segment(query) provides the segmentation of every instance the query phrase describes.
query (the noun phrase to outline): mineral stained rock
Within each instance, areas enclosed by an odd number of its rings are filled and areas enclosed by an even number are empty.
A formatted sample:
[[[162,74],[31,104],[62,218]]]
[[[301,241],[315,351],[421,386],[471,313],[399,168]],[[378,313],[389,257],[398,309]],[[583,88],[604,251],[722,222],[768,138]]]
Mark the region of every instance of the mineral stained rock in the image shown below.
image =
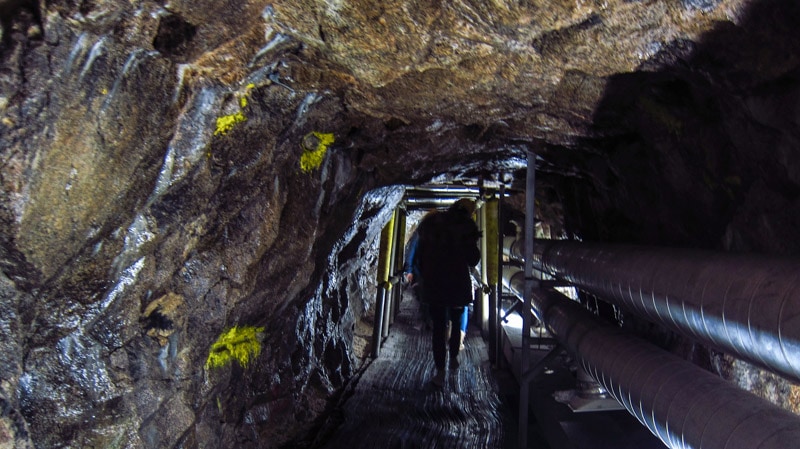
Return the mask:
[[[264,448],[301,443],[361,362],[358,324],[374,297],[374,242],[403,192],[397,185],[440,179],[492,179],[522,168],[526,150],[540,154],[543,208],[557,232],[604,240],[797,254],[800,112],[800,36],[795,32],[800,6],[787,0],[389,1],[120,0],[62,1],[0,0],[0,447]],[[209,347],[234,325],[260,328],[261,353],[249,364],[206,369]],[[312,139],[313,164],[301,164]]]

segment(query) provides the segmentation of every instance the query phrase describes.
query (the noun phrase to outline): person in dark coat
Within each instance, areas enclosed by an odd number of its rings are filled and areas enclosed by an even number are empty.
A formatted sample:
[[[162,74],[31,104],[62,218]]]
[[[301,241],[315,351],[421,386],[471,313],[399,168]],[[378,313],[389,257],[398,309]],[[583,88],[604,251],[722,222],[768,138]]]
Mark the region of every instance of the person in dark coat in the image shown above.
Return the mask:
[[[432,381],[439,386],[443,385],[448,351],[450,358],[449,365],[450,369],[457,369],[459,365],[458,357],[461,345],[460,322],[465,308],[472,302],[473,294],[470,268],[476,266],[480,260],[480,253],[477,242],[481,234],[472,218],[476,204],[470,199],[460,199],[444,212],[430,215],[423,219],[418,228],[418,244],[416,256],[422,281],[422,299],[428,304],[433,326],[432,345],[434,360],[437,372]],[[447,332],[448,322],[452,331],[448,342]]]

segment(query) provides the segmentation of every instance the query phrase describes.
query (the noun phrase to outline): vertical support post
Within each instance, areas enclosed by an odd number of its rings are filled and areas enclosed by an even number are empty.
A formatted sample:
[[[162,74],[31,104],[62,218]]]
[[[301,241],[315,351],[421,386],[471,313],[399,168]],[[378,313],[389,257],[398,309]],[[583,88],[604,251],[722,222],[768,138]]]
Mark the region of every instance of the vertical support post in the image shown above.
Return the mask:
[[[485,258],[487,274],[487,284],[491,289],[488,300],[488,311],[489,359],[494,365],[498,360],[497,346],[498,336],[499,334],[497,325],[498,321],[497,311],[498,309],[498,297],[497,286],[499,279],[499,274],[498,260],[496,251],[499,246],[498,238],[498,200],[495,198],[489,198],[484,205],[486,224],[484,234],[486,242],[486,256]]]
[[[489,296],[482,287],[488,285],[487,252],[487,208],[485,204],[481,206],[479,216],[479,227],[482,237],[480,240],[481,262],[481,291],[477,298],[479,302],[478,307],[480,313],[478,317],[478,323],[481,329],[482,334],[485,338],[489,332]]]
[[[377,287],[374,316],[372,346],[372,358],[376,360],[379,355],[383,336],[382,332],[383,328],[386,290],[383,284],[379,283]]]
[[[386,311],[386,304],[387,291],[390,285],[388,281],[389,275],[392,237],[394,232],[394,212],[392,216],[381,232],[381,237],[376,278],[377,284],[374,322],[373,333],[373,357],[378,357],[382,339],[385,335],[384,328],[388,329],[388,320],[385,319]]]
[[[505,186],[502,181],[504,175],[500,173],[497,179],[501,180],[498,193],[497,208],[497,228],[495,234],[497,240],[495,248],[493,247],[496,252],[496,264],[497,270],[495,288],[496,301],[495,304],[495,327],[496,331],[495,348],[496,355],[498,353],[496,364],[499,366],[504,359],[503,346],[503,329],[501,324],[502,310],[503,285],[502,280],[503,256],[503,242],[504,238],[503,223],[503,207],[504,209],[503,199],[505,195]]]
[[[394,322],[395,300],[395,290],[390,280],[395,271],[397,248],[397,241],[399,209],[395,209],[392,216],[391,220],[393,224],[391,233],[389,251],[387,263],[386,286],[387,290],[386,301],[386,310],[383,337],[388,336],[389,328]]]
[[[385,296],[384,315],[382,320],[383,324],[382,331],[382,339],[388,337],[389,332],[389,328],[392,323],[392,310],[393,306],[392,295],[392,285],[387,281],[384,288],[386,291]]]
[[[396,249],[394,255],[394,266],[391,272],[392,276],[402,274],[405,257],[405,250],[407,219],[407,214],[405,208],[401,208],[396,210],[396,221],[395,226],[396,240],[394,245]],[[394,305],[394,318],[399,314],[403,294],[402,283],[398,282],[393,289],[394,295],[393,303]]]
[[[536,157],[535,153],[528,151],[527,156],[525,227],[524,264],[525,287],[522,314],[523,321],[522,330],[522,342],[520,368],[520,377],[519,426],[519,448],[527,449],[528,416],[529,408],[530,380],[526,378],[530,357],[532,293],[536,282],[533,277],[533,255],[535,232],[535,183]]]

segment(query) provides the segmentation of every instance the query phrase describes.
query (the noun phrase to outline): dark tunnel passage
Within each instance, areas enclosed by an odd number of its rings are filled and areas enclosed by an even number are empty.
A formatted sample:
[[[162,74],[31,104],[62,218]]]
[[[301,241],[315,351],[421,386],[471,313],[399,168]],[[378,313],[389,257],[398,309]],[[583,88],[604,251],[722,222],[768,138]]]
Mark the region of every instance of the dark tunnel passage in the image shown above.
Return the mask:
[[[79,447],[160,448],[456,447],[645,448],[649,447],[768,448],[794,445],[800,402],[796,327],[800,210],[800,4],[789,0],[643,1],[448,2],[295,0],[291,1],[0,1],[0,425],[0,446],[17,449]],[[385,263],[384,230],[402,212],[407,235],[425,210],[445,206],[464,196],[481,200],[476,220],[483,234],[464,363],[439,390],[430,387],[433,364],[417,301],[398,280],[401,267]],[[533,159],[536,167],[533,188],[527,183]]]
[[[712,349],[731,354],[794,382],[799,375],[792,317],[800,304],[796,286],[797,260],[789,257],[583,243],[578,241],[538,240],[530,250],[523,239],[543,236],[546,227],[539,221],[534,232],[521,235],[518,216],[505,217],[497,208],[505,192],[458,186],[430,186],[410,189],[385,231],[402,222],[403,232],[394,231],[394,244],[381,239],[381,255],[403,259],[402,250],[391,245],[405,246],[406,212],[423,207],[443,209],[461,197],[474,194],[482,205],[476,216],[482,232],[482,258],[471,316],[470,347],[475,346],[461,369],[449,372],[448,383],[440,388],[433,384],[429,346],[430,331],[418,309],[419,299],[399,282],[404,263],[379,273],[379,285],[396,284],[395,289],[379,287],[374,328],[372,361],[358,377],[317,438],[315,447],[371,447],[379,440],[393,447],[417,447],[656,448],[667,447],[786,448],[795,442],[800,426],[797,416],[739,388],[716,373],[673,355],[676,334]],[[527,250],[533,263],[535,286],[527,287],[521,263]],[[667,330],[641,332],[639,319],[658,324]],[[516,225],[515,233],[506,234],[507,226],[496,226],[502,220]],[[490,245],[502,243],[503,257],[491,264],[498,250]],[[600,302],[612,307],[612,314],[604,314],[598,307]]]
[[[690,248],[715,250],[707,267],[690,264],[706,257],[700,253],[687,253],[689,264],[660,266],[641,260],[623,268],[603,259],[613,246],[593,254],[577,249],[571,263],[586,271],[569,279],[580,287],[576,298],[596,314],[663,350],[677,354],[676,360],[662,358],[653,363],[667,366],[661,374],[647,374],[650,382],[671,377],[658,394],[680,398],[658,399],[648,416],[645,405],[630,404],[619,395],[647,385],[615,387],[623,390],[612,394],[643,423],[669,447],[788,447],[794,443],[798,418],[734,387],[736,383],[796,414],[794,367],[798,360],[791,322],[796,310],[796,250],[791,238],[798,230],[796,203],[798,147],[796,123],[798,87],[797,35],[789,30],[800,16],[797,5],[780,2],[754,3],[737,25],[721,23],[695,41],[679,39],[663,44],[638,72],[610,77],[604,84],[602,98],[581,135],[565,144],[550,143],[536,149],[543,167],[537,181],[537,232],[554,230],[554,237],[586,241],[657,245],[659,249]],[[652,284],[680,286],[697,306],[679,305],[680,320],[672,309],[660,320],[655,314],[669,308],[678,290],[650,295],[666,298],[667,303],[648,306],[643,297],[640,304],[611,302],[606,298]],[[602,431],[550,421],[549,443],[558,447],[601,447]],[[597,80],[578,72],[562,80],[561,90],[591,89]],[[621,283],[634,276],[637,265],[654,274],[681,271],[682,277],[636,281],[631,287]],[[572,371],[588,370],[611,391],[618,381],[590,363]],[[773,349],[776,353],[746,356],[740,351],[746,347]],[[629,367],[615,376],[637,376],[633,362],[605,362]],[[696,330],[679,331],[680,323],[702,322]],[[624,447],[625,443],[605,435],[608,447]],[[518,224],[522,218],[519,198],[512,206]],[[751,424],[743,424],[744,414],[753,419],[757,409],[762,416]],[[716,416],[717,422],[700,424],[704,414]],[[523,173],[515,172],[513,188],[519,189]],[[692,361],[697,369],[677,364],[682,357]],[[648,358],[640,347],[627,355]],[[598,275],[601,268],[623,280]],[[579,101],[565,115],[579,113]],[[542,404],[531,416],[541,420]],[[640,401],[655,392],[637,392]],[[763,261],[762,269],[753,267],[750,261]],[[648,447],[644,439],[630,447]],[[717,330],[716,337],[700,338]],[[628,343],[617,342],[619,352]],[[636,442],[636,432],[627,435]]]

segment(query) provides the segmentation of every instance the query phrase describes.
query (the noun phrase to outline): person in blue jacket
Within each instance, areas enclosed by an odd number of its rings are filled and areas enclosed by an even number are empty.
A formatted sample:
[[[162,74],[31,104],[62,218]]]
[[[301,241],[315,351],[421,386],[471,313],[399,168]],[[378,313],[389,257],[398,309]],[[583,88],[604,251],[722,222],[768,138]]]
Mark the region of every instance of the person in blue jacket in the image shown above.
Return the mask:
[[[411,235],[406,246],[406,255],[404,265],[405,284],[410,287],[415,297],[420,303],[419,309],[421,321],[427,326],[429,326],[429,316],[427,303],[422,302],[422,279],[419,270],[418,262],[415,256],[419,240],[416,228]]]

